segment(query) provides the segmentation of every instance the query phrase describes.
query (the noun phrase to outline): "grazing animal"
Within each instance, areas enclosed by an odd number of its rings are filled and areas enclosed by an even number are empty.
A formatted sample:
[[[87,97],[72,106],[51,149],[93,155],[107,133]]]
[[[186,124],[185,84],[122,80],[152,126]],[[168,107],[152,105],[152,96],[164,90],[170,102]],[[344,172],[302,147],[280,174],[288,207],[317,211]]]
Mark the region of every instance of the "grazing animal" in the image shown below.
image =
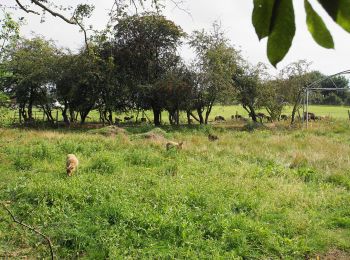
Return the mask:
[[[135,117],[132,115],[130,116],[126,116],[124,117],[124,121],[129,121],[133,119]]]
[[[257,118],[259,118],[262,122],[262,118],[263,119],[267,116],[263,113],[260,112],[255,114]],[[249,117],[252,117],[252,113],[249,113]]]
[[[316,117],[314,113],[308,112],[307,114],[305,111],[303,116],[305,121],[308,117],[308,120],[314,120],[315,122],[316,118]]]
[[[284,121],[288,120],[288,116],[284,114],[283,114],[280,116],[281,120],[285,120]]]
[[[169,150],[175,148],[179,150],[183,149],[182,148],[183,142],[179,142],[179,143],[171,141],[169,141],[166,145],[166,149]]]
[[[256,114],[257,117],[262,119],[266,117],[267,116],[263,113],[260,112]]]
[[[213,119],[216,121],[226,121],[224,117],[222,116],[217,116]]]
[[[241,116],[243,115],[235,114],[237,115],[232,115],[231,118],[232,120],[236,119],[236,120],[244,118]]]
[[[267,119],[267,122],[272,122],[272,118],[269,116],[264,117]]]
[[[77,158],[74,154],[69,154],[67,155],[66,164],[66,168],[67,174],[68,176],[72,176],[73,172],[77,170],[79,163],[78,159]]]
[[[264,113],[258,112],[260,113],[256,113],[256,118],[258,118],[262,124],[264,118],[266,118],[266,115]],[[249,113],[249,117],[252,117],[252,115],[253,114]]]
[[[211,134],[209,134],[208,137],[209,141],[215,141],[219,139],[218,136]]]

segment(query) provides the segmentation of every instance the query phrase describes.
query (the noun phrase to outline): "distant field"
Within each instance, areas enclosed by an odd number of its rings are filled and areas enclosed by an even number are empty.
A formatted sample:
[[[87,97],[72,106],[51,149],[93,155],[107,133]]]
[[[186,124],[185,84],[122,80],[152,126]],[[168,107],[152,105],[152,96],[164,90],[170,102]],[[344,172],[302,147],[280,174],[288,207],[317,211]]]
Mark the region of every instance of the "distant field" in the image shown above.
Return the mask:
[[[342,106],[309,106],[309,111],[319,115],[327,116],[338,119],[348,119],[348,110],[350,110],[350,107]],[[235,115],[237,112],[247,118],[248,118],[248,114],[241,105],[222,106],[216,105],[218,106],[214,106],[211,114],[209,118],[210,120],[214,120],[215,116],[220,115],[225,117],[225,119],[230,119],[231,115]],[[7,114],[5,118],[0,117],[0,122],[4,122],[9,123],[14,122],[18,122],[18,115],[17,111],[7,111]],[[99,121],[99,115],[97,111],[91,111],[91,112],[86,120],[88,122],[95,121],[95,122]],[[118,117],[122,119],[126,116],[134,115],[136,118],[137,112],[135,111],[131,111],[127,113],[113,113],[113,118]],[[43,116],[43,113],[37,110],[34,110],[34,115],[38,120],[42,120]],[[168,113],[164,111],[162,114],[163,123],[168,124]],[[286,107],[283,112],[284,114],[291,115],[292,107]],[[180,119],[182,123],[186,123],[186,117],[185,113],[181,113]],[[146,115],[152,120],[153,116],[151,111],[145,111]],[[62,121],[63,119],[59,110],[58,113],[58,120]],[[53,112],[54,118],[56,118],[56,111]],[[139,114],[139,118],[143,116],[141,112]],[[259,110],[259,111],[267,113],[265,110]]]
[[[342,106],[316,106],[313,105],[309,106],[309,112],[313,112],[317,115],[321,115],[328,116],[335,118],[344,119],[348,119],[348,111],[350,107]],[[236,114],[236,110],[239,114],[245,115],[244,116],[248,117],[248,113],[244,110],[242,106],[214,106],[212,114],[212,118],[214,118],[216,114],[217,115],[222,115],[226,118],[230,118],[232,114],[233,115]],[[292,110],[292,107],[286,107],[283,112],[285,114],[290,115]],[[265,112],[267,112],[263,110],[259,111]]]
[[[324,259],[350,258],[350,126],[344,119],[312,123],[309,130],[292,129],[287,125],[274,124],[254,131],[240,131],[254,129],[253,124],[243,129],[241,125],[205,126],[154,129],[150,127],[128,127],[125,133],[118,129],[84,130],[26,130],[0,128],[0,202],[8,207],[18,219],[39,229],[52,239],[56,259],[316,259],[316,255]],[[4,209],[0,206],[0,258],[48,259],[48,249],[42,238],[14,223]],[[70,179],[65,172],[65,155],[73,152],[80,160],[80,170]],[[184,149],[179,151],[165,149],[166,140],[184,141]],[[214,112],[229,116],[236,107],[216,107]],[[208,142],[207,133],[218,134],[219,142]]]

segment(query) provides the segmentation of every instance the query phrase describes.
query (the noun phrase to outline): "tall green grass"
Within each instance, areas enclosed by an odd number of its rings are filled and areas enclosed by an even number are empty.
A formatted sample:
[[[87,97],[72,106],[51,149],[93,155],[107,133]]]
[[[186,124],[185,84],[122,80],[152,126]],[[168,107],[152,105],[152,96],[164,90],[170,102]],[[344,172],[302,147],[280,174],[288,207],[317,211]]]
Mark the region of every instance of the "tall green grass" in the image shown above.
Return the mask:
[[[109,137],[92,131],[83,132],[0,129],[0,200],[8,203],[10,208],[19,219],[41,230],[51,238],[57,258],[110,259],[139,258],[164,259],[180,258],[199,259],[300,259],[327,253],[335,248],[350,256],[350,177],[349,173],[350,163],[350,130],[347,122],[325,122],[311,124],[308,130],[281,128],[255,130],[251,132],[234,130],[228,127],[219,127],[163,128],[154,132],[164,135],[165,139],[153,140],[139,137],[152,128],[128,128],[126,133]],[[4,210],[0,208],[0,256],[48,258],[48,249],[43,240],[28,230],[14,224]],[[80,168],[70,179],[65,172],[65,156],[69,153],[75,153],[80,161]],[[165,140],[185,141],[183,150],[165,150]],[[209,142],[206,135],[210,132],[219,135],[219,142]]]

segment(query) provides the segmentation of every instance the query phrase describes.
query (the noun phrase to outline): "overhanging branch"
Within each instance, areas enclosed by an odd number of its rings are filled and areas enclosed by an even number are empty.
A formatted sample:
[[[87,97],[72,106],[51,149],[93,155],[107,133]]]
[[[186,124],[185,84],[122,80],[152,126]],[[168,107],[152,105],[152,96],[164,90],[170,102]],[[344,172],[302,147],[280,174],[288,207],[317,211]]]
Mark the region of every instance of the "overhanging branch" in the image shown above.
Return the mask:
[[[40,7],[44,10],[50,13],[52,16],[61,18],[61,19],[70,24],[76,24],[76,22],[74,20],[66,18],[66,17],[61,14],[54,11],[49,8],[40,2],[36,0],[31,0],[32,2],[33,3]]]
[[[28,13],[33,13],[37,15],[40,15],[38,12],[28,9],[23,5],[21,3],[19,0],[15,0],[19,7],[23,10]]]

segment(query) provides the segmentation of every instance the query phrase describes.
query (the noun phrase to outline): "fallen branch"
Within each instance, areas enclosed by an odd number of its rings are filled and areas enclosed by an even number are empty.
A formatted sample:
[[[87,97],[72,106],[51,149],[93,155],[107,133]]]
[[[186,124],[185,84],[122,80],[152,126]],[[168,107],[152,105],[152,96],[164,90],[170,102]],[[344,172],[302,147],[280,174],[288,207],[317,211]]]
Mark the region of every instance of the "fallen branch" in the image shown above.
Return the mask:
[[[48,243],[50,251],[51,257],[52,260],[54,259],[53,246],[50,238],[44,234],[40,231],[29,225],[24,223],[21,221],[17,220],[17,219],[14,215],[5,204],[2,204],[4,208],[8,213],[11,217],[14,222],[26,228],[43,237]]]

